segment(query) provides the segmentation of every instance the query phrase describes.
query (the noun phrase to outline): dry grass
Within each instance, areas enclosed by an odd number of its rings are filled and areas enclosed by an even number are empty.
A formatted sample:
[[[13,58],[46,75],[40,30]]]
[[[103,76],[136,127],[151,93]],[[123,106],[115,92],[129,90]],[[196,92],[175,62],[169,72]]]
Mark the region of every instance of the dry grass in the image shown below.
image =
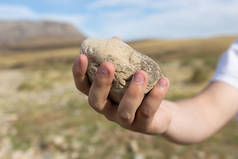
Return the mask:
[[[203,39],[199,39],[177,40],[146,40],[137,42],[133,42],[129,43],[130,45],[140,51],[153,57],[158,57],[162,60],[176,59],[179,58],[195,56],[205,56],[203,55],[210,56],[216,56],[220,54],[228,48],[229,46],[237,37],[233,36],[235,37],[220,37]]]
[[[0,68],[12,68],[31,67],[49,65],[57,64],[59,65],[63,65],[71,63],[71,65],[73,61],[80,53],[79,48],[66,48],[64,49],[45,50],[43,51],[16,51],[12,52],[8,51],[4,51],[2,54],[0,62]]]
[[[88,106],[86,97],[75,90],[71,72],[71,67],[74,59],[79,53],[79,48],[66,48],[61,49],[34,51],[11,51],[7,53],[0,53],[0,158],[8,159],[15,158],[19,159],[32,158],[43,159],[47,158],[58,159],[86,159],[90,158],[109,159],[113,158],[122,159],[133,159],[137,158],[148,159],[234,159],[238,158],[238,127],[235,120],[231,121],[227,126],[208,140],[200,144],[188,146],[181,146],[170,143],[158,136],[148,136],[127,131],[112,123],[107,121],[103,117],[96,113]],[[228,38],[220,38],[200,40],[166,41],[152,40],[129,43],[134,47],[147,53],[159,61],[164,72],[171,82],[171,86],[167,98],[173,100],[192,96],[201,91],[208,82],[214,71],[214,65],[220,53],[233,41],[234,37]],[[212,50],[213,57],[200,56],[199,52],[203,55],[205,49]],[[206,72],[198,71],[206,67]],[[156,50],[164,50],[156,54]]]

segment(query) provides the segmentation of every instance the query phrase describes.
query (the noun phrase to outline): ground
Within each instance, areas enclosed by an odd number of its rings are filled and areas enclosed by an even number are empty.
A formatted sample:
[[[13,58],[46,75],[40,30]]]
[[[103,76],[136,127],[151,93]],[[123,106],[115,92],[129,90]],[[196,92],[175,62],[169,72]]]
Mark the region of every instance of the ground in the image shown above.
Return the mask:
[[[79,47],[44,50],[0,50],[0,159],[96,159],[176,159],[238,159],[238,122],[234,119],[226,125],[223,129],[207,140],[199,144],[186,146],[177,145],[169,142],[159,136],[150,136],[128,131],[113,123],[108,121],[103,117],[91,109],[87,103],[87,97],[78,92],[74,86],[71,68],[74,60],[79,54]],[[171,80],[171,86],[166,99],[175,100],[192,96],[202,90],[208,83],[214,71],[218,57],[231,43],[234,38],[219,38],[217,39],[196,40],[173,42],[149,40],[138,42],[130,42],[132,46],[154,58],[160,65],[164,73]]]

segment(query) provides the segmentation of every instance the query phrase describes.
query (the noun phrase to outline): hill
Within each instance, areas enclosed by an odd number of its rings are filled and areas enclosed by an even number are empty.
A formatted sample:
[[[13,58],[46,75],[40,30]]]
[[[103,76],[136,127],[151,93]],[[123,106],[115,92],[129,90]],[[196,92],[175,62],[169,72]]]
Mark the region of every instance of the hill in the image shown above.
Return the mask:
[[[74,44],[81,42],[85,37],[80,31],[76,29],[73,25],[69,24],[50,21],[0,21],[0,48],[17,49],[27,49],[32,48],[30,49],[37,48],[35,49],[46,48],[56,48]]]
[[[232,43],[238,38],[237,36],[225,36],[221,37],[216,37],[206,38],[194,39],[172,40],[143,40],[139,41],[129,42],[129,46],[130,45],[135,48],[139,51],[148,55],[152,57],[161,59],[162,60],[175,59],[185,57],[200,57],[205,55],[206,56],[217,56],[219,55],[227,49],[230,45]]]
[[[215,37],[203,39],[173,40],[143,40],[131,42],[126,42],[130,45],[137,50],[147,55],[160,62],[175,61],[180,61],[184,64],[191,64],[195,60],[202,60],[210,64],[214,68],[217,60],[220,54],[224,52],[232,43],[237,37],[233,36],[228,36],[226,37]],[[2,60],[0,62],[0,68],[29,66],[33,64],[48,64],[52,65],[53,62],[65,62],[69,64],[72,64],[74,60],[79,54],[79,48],[80,46],[79,41],[72,41],[60,40],[59,43],[54,43],[48,39],[42,40],[44,41],[39,40],[40,45],[35,42],[34,40],[30,41],[25,40],[17,45],[12,45],[10,49],[4,50],[0,50],[0,56]]]

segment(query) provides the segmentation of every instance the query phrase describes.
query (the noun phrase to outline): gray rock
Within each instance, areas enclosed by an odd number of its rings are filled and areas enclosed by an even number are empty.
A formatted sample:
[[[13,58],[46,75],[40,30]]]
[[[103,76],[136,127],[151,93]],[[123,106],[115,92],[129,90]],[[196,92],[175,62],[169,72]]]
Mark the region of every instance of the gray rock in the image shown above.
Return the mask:
[[[81,53],[86,55],[89,61],[88,66],[87,74],[91,83],[94,79],[95,75],[100,64],[106,61],[110,62],[114,65],[115,69],[115,75],[109,97],[112,101],[118,104],[123,96],[131,80],[134,73],[138,70],[144,70],[148,75],[148,82],[145,94],[149,92],[161,77],[163,76],[160,69],[159,65],[149,57],[138,52],[131,47],[125,43],[119,40],[115,39],[87,39],[82,43],[81,48]]]

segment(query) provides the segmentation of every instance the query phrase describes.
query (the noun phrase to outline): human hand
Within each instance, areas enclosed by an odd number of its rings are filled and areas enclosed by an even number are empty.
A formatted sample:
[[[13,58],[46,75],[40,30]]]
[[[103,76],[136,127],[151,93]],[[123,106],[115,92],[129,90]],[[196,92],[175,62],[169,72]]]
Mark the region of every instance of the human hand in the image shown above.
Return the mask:
[[[127,129],[148,134],[162,134],[166,132],[169,126],[171,120],[171,116],[168,110],[165,105],[161,104],[168,90],[169,85],[169,81],[167,78],[163,77],[149,93],[146,97],[144,94],[148,79],[146,72],[139,70],[135,73],[129,86],[119,105],[115,106],[108,98],[111,86],[114,76],[115,69],[111,63],[107,62],[102,63],[98,69],[95,79],[90,87],[86,74],[88,64],[88,60],[85,55],[81,54],[76,60],[73,67],[73,73],[76,86],[78,90],[89,96],[88,97],[89,104],[93,109],[102,114],[109,120],[117,123],[121,126]],[[113,38],[120,40],[119,36]]]

